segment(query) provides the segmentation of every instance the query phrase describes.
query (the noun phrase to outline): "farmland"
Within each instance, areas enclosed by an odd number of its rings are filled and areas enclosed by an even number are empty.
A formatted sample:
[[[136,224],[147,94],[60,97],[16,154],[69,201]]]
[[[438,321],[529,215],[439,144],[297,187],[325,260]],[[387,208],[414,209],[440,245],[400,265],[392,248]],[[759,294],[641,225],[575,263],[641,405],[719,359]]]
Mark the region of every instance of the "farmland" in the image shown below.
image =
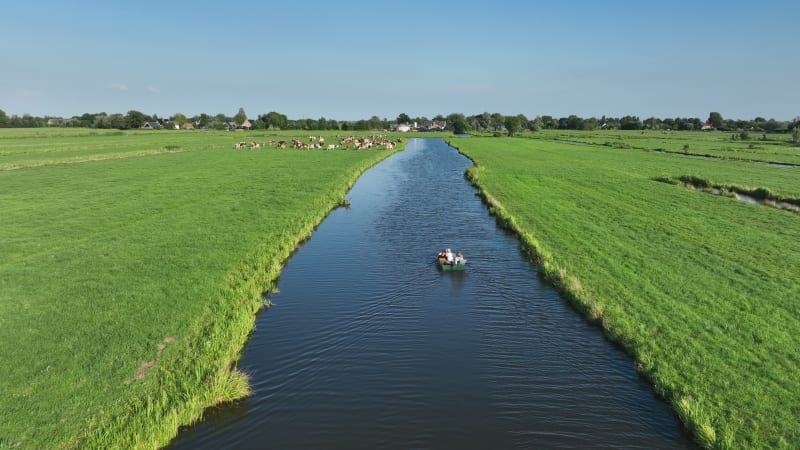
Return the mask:
[[[0,447],[24,448],[147,447],[166,444],[180,426],[197,418],[205,407],[247,395],[247,377],[232,367],[253,325],[254,313],[262,307],[261,293],[268,291],[291,252],[340,201],[359,173],[388,155],[390,151],[231,150],[234,140],[268,140],[263,133],[102,132],[62,130],[1,130],[0,137],[0,241],[0,362]]]
[[[150,447],[166,444],[181,426],[198,418],[205,407],[248,395],[247,375],[235,370],[235,362],[253,326],[253,314],[263,306],[261,294],[271,289],[287,257],[341,199],[360,173],[392,152],[382,150],[233,150],[233,143],[308,137],[289,132],[114,131],[81,129],[0,130],[0,342],[0,448]],[[780,135],[737,137],[725,133],[580,131],[549,130],[512,138],[477,137],[449,140],[478,164],[467,175],[477,184],[500,222],[521,234],[524,249],[575,308],[607,331],[606,335],[633,356],[640,371],[669,402],[700,443],[708,447],[797,447],[800,441],[796,423],[800,401],[800,362],[794,350],[800,346],[800,213],[735,200],[682,184],[687,178],[709,186],[733,186],[745,192],[764,191],[787,202],[800,200],[800,151]],[[335,142],[335,132],[325,132],[327,142]]]
[[[548,132],[513,138],[487,138],[451,139],[452,143],[478,164],[468,172],[501,222],[520,233],[526,250],[540,264],[543,272],[579,310],[606,330],[606,335],[632,355],[657,392],[671,402],[678,415],[703,446],[726,448],[759,447],[797,447],[800,442],[797,420],[800,401],[800,361],[795,350],[800,347],[800,216],[796,213],[715,195],[685,186],[677,180],[688,175],[714,184],[766,189],[786,199],[800,199],[800,179],[796,168],[775,166],[768,163],[796,164],[800,159],[800,149],[780,140],[747,142],[733,141],[724,133],[608,132]]]

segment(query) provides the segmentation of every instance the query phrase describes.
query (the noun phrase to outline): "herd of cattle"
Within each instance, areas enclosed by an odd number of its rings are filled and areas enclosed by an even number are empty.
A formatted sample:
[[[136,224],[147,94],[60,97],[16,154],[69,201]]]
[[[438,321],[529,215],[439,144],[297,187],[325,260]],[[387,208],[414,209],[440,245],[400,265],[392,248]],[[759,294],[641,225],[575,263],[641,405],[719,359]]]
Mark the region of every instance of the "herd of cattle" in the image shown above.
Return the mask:
[[[393,149],[402,139],[391,140],[384,136],[380,136],[358,137],[354,136],[342,137],[337,136],[338,144],[326,144],[324,136],[308,136],[308,142],[304,142],[299,139],[294,139],[289,142],[285,140],[271,140],[261,143],[255,141],[247,142],[242,141],[234,144],[234,149],[258,149],[264,147],[285,148],[288,146],[292,148],[303,149],[319,149],[334,150],[338,148],[349,150],[352,149],[356,150],[378,148],[383,148],[389,150]]]

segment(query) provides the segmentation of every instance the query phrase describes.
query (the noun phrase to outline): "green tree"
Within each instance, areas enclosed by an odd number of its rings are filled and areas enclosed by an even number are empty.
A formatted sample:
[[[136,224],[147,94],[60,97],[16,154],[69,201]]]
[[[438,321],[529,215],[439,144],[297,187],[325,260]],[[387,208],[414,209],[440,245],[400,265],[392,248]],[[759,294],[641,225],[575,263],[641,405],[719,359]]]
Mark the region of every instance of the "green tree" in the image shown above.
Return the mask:
[[[183,126],[186,123],[188,123],[188,119],[184,114],[180,113],[177,113],[173,116],[172,121],[177,122],[179,126]]]
[[[487,112],[484,112],[484,113],[478,116],[477,115],[478,123],[481,127],[481,130],[487,130],[495,125],[492,122],[492,115]]]
[[[237,113],[234,117],[233,119],[236,124],[240,126],[247,120],[247,115],[242,107],[240,107]]]
[[[505,118],[502,114],[498,113],[494,113],[490,115],[491,121],[491,126],[493,127],[497,127],[497,125],[504,124],[505,122]]]
[[[772,118],[765,122],[762,126],[765,131],[770,132],[785,131],[787,128],[787,123],[776,120]]]
[[[585,127],[585,120],[573,114],[567,118],[567,126],[566,124],[567,129],[576,130],[583,130]]]
[[[725,119],[723,122],[723,126],[720,128],[725,131],[734,130],[738,129],[737,128],[737,121],[732,119]]]
[[[694,126],[692,119],[682,118],[676,118],[675,121],[675,128],[678,130],[693,130],[698,128]]]
[[[108,128],[104,126],[105,124],[105,119],[107,118],[107,114],[105,112],[101,112],[92,116],[93,118],[92,127],[97,128]]]
[[[723,127],[723,120],[722,115],[718,112],[711,112],[708,117],[707,122],[711,124],[715,129],[719,129]]]
[[[269,129],[269,126],[267,116],[264,114],[260,114],[257,118],[253,123],[253,127],[256,129],[265,129],[263,130]]]
[[[89,128],[94,126],[95,122],[95,114],[85,113],[76,119],[76,126]]]
[[[453,125],[453,130],[454,134],[465,134],[467,127],[467,122],[466,118],[463,114],[459,113],[453,113],[447,116],[447,122]]]
[[[456,121],[458,119],[463,119],[466,123],[466,117],[461,113],[452,113],[448,115],[447,115],[445,119],[448,123]]]
[[[642,130],[642,123],[640,119],[636,116],[625,116],[620,119],[620,128],[624,130]]]
[[[9,119],[5,112],[2,110],[0,110],[0,127],[8,127],[9,125]]]
[[[265,130],[269,127],[260,115],[258,118],[252,121],[251,122],[251,130]]]
[[[513,136],[519,131],[520,127],[520,120],[518,116],[510,116],[505,118],[504,124],[508,132],[508,136]]]
[[[609,129],[619,129],[620,127],[620,118],[609,117],[605,119],[606,128]]]
[[[531,127],[532,131],[540,131],[545,128],[544,127],[544,123],[542,117],[537,115],[531,122]]]
[[[286,116],[276,112],[272,111],[272,112],[267,113],[266,117],[268,125],[272,128],[277,129],[283,129],[287,128],[288,124],[288,120]]]
[[[465,134],[466,132],[467,124],[465,119],[458,119],[452,122],[453,126],[453,133],[456,134]]]
[[[399,114],[396,120],[398,124],[409,124],[413,121],[412,120],[406,113],[403,113]]]
[[[530,128],[529,123],[529,119],[523,114],[521,113],[516,116],[519,118],[520,122],[520,128],[523,129]]]
[[[553,129],[557,128],[558,124],[558,120],[557,122],[552,116],[546,115],[542,115],[541,118],[543,126],[543,129]]]
[[[795,145],[800,144],[800,125],[796,125],[793,129],[792,134],[792,141]]]
[[[151,119],[141,112],[134,110],[129,110],[125,117],[127,123],[127,127],[133,129],[139,128],[146,122]]]
[[[206,128],[208,127],[210,122],[210,118],[208,114],[204,113],[200,113],[198,120],[198,126],[201,128]]]
[[[118,114],[113,114],[107,117],[108,128],[114,128],[122,130],[127,129],[127,122],[125,116]]]
[[[592,118],[585,119],[583,125],[583,130],[594,130],[598,128],[598,119],[594,117],[590,117]]]
[[[303,118],[296,121],[297,127],[297,129],[306,130],[311,130],[315,128],[316,126],[316,121],[312,119],[307,118]]]
[[[650,117],[644,121],[644,126],[646,129],[655,130],[660,128],[661,124],[660,120],[654,117]]]
[[[374,130],[382,128],[382,123],[381,119],[377,116],[373,116],[369,119],[368,124],[368,128],[366,129],[373,130]]]

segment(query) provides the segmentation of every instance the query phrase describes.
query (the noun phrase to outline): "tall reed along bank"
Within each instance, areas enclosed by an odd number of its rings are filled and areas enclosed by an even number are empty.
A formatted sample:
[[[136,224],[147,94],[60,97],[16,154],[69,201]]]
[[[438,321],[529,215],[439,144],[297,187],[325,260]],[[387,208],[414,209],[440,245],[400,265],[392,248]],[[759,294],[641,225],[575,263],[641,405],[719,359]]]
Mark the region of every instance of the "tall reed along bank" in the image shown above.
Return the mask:
[[[25,131],[2,130],[0,142],[0,282],[0,448],[151,448],[166,445],[181,426],[197,419],[207,407],[248,395],[247,375],[236,370],[236,362],[263,302],[262,294],[270,290],[287,258],[332,209],[343,203],[345,193],[363,171],[397,150],[297,149],[267,146],[251,150],[234,150],[237,141],[292,140],[293,136],[238,133],[97,132],[86,130],[47,130],[31,135]],[[332,144],[336,138],[331,132],[325,136]]]
[[[449,141],[477,164],[467,172],[500,222],[520,234],[525,251],[540,264],[544,274],[578,310],[605,330],[607,336],[634,357],[641,373],[652,383],[656,392],[667,399],[700,445],[710,448],[800,448],[800,357],[800,230],[798,213],[721,196],[709,195],[679,180],[702,179],[713,185],[739,186],[750,191],[764,189],[788,200],[800,198],[800,175],[790,164],[796,163],[799,149],[784,143],[770,143],[781,151],[752,150],[749,159],[690,155],[689,149],[704,147],[703,153],[714,153],[729,145],[721,134],[679,133],[573,133],[569,136],[538,134],[515,138],[474,137]],[[670,147],[685,148],[687,153],[658,151],[640,143],[644,137]]]

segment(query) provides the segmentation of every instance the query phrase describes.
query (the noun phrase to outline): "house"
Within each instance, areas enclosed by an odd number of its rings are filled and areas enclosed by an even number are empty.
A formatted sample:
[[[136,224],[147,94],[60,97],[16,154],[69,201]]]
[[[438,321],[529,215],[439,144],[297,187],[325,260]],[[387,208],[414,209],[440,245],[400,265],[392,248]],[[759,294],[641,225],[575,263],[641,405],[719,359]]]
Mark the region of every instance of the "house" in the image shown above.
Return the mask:
[[[194,129],[194,125],[192,123],[188,122],[186,123],[184,123],[181,128],[185,130],[190,130]]]
[[[151,129],[149,130],[161,128],[163,126],[158,122],[144,122],[141,126],[140,128],[143,129]]]
[[[428,125],[427,130],[430,131],[444,131],[447,127],[447,122],[445,121],[440,122],[434,121]]]
[[[414,128],[419,131],[444,131],[447,127],[447,121],[436,122],[438,121],[427,121],[427,120],[417,126],[416,122]]]
[[[715,129],[715,128],[711,123],[707,122],[701,126],[701,130],[704,131],[710,131]]]
[[[63,124],[64,120],[63,118],[57,118],[53,117],[55,118],[49,118],[47,121],[47,125],[50,126],[59,126]]]
[[[227,122],[226,121],[225,126],[228,131],[241,130],[250,130],[252,127],[252,122],[248,119],[247,119],[240,125],[239,125],[234,122]]]
[[[407,124],[400,124],[396,127],[396,131],[401,132],[407,132],[411,131],[411,126]]]

